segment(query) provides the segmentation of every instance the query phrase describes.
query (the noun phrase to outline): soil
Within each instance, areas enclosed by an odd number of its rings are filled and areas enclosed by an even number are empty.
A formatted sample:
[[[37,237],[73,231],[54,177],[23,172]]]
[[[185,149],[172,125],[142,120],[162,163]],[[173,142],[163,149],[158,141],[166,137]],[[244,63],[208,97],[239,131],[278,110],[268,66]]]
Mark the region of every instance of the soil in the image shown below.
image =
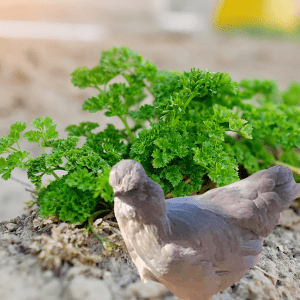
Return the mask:
[[[137,270],[128,253],[117,225],[111,221],[96,220],[93,224],[97,226],[96,232],[118,246],[110,250],[108,242],[105,248],[99,239],[91,233],[84,233],[84,228],[60,222],[56,217],[41,219],[37,213],[37,205],[13,220],[0,222],[0,299],[5,300],[38,300],[59,299],[63,300],[78,299],[110,299],[114,300],[129,299],[157,299],[174,300],[178,298],[162,285],[154,282],[142,283]],[[231,299],[259,299],[278,300],[276,299],[300,300],[300,210],[289,209],[283,213],[283,223],[275,228],[265,241],[260,262],[257,266],[261,269],[253,268],[248,271],[240,282],[236,283],[224,291],[215,295],[212,300]],[[104,227],[98,226],[102,222]]]
[[[208,69],[214,72],[224,71],[229,73],[235,81],[245,78],[263,78],[276,80],[282,90],[292,81],[300,81],[300,44],[298,40],[284,40],[225,35],[215,33],[191,35],[160,31],[152,16],[144,13],[134,15],[85,10],[73,15],[67,6],[61,11],[63,16],[68,22],[81,21],[100,22],[109,28],[110,35],[104,40],[97,42],[69,42],[45,40],[29,40],[0,38],[0,136],[9,133],[9,126],[16,121],[30,122],[40,115],[50,115],[55,122],[61,137],[66,137],[65,127],[85,121],[98,122],[102,131],[108,122],[121,129],[123,125],[116,117],[108,118],[102,113],[92,114],[82,111],[81,106],[86,99],[96,93],[91,90],[80,90],[71,84],[69,75],[75,68],[85,65],[91,68],[97,64],[101,51],[116,45],[126,45],[145,57],[150,59],[161,69],[189,70],[191,68]],[[140,280],[137,269],[128,256],[117,227],[104,222],[105,231],[99,228],[99,233],[104,236],[115,235],[111,238],[117,243],[118,248],[111,251],[103,248],[102,244],[91,232],[87,237],[81,228],[73,228],[54,219],[41,220],[37,214],[37,207],[24,211],[22,201],[28,200],[29,195],[20,184],[11,180],[6,182],[0,180],[0,283],[0,300],[72,299],[77,300],[108,299],[178,299],[163,286],[154,282],[143,284]],[[255,268],[249,270],[242,280],[225,291],[214,296],[213,300],[228,299],[292,299],[300,299],[300,210],[290,209],[283,214],[283,225],[277,226],[264,243],[263,256],[258,266],[280,280],[270,276]],[[33,144],[22,142],[20,146],[34,156],[40,154],[40,150]],[[14,178],[29,183],[25,172],[13,171]]]

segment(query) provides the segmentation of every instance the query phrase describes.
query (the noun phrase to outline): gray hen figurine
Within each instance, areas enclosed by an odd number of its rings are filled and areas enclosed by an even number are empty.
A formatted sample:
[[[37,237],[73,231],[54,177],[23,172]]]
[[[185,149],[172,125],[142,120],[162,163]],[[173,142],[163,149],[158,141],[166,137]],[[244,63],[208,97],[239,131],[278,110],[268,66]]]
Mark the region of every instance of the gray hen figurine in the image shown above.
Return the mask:
[[[276,225],[281,223],[281,212],[289,208],[291,202],[300,196],[300,184],[296,184],[290,169],[279,165],[258,172],[245,179],[223,187],[211,190],[201,195],[181,197],[166,200],[161,186],[147,176],[141,163],[128,159],[119,162],[110,171],[109,182],[114,191],[114,211],[123,237],[128,250],[139,272],[142,282],[146,283],[150,280],[164,284],[170,291],[178,297],[185,300],[206,300],[240,280],[248,269],[256,265],[260,260],[263,243],[263,239],[269,235]]]

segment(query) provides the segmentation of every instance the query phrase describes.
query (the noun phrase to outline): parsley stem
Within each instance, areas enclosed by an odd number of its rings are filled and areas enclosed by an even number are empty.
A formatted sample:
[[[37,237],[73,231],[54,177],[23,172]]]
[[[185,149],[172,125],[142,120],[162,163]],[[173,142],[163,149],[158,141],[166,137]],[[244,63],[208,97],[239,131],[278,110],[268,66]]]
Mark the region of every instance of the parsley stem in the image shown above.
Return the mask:
[[[103,92],[101,88],[100,88],[95,84],[94,83],[94,88],[95,88],[102,93]]]
[[[19,151],[15,148],[10,146],[11,147],[7,147],[15,151]]]
[[[93,219],[97,217],[99,215],[103,213],[109,212],[112,210],[108,209],[107,210],[103,210],[97,211],[90,216],[89,219],[89,223],[91,223]]]
[[[153,94],[153,90],[151,90],[151,87],[147,86],[147,85],[144,81],[144,83],[146,90],[148,90],[149,93],[153,96],[155,96]]]
[[[21,152],[21,148],[18,141],[16,141],[18,147]]]
[[[94,230],[90,224],[88,225],[90,226],[88,226],[92,232],[92,233],[98,237],[101,242],[107,241],[107,239],[102,237]]]
[[[57,175],[53,170],[50,170],[51,174],[57,179],[55,180],[59,180],[60,179]]]
[[[153,90],[151,90],[151,87],[146,84],[144,80],[142,80],[144,84],[146,89],[148,90],[151,95],[153,95]],[[128,69],[129,75],[132,75],[136,77],[137,75],[129,70]],[[128,80],[126,81],[130,84],[128,81]],[[123,73],[122,76],[124,77]]]
[[[106,241],[107,241],[107,239],[100,236],[93,228],[91,222],[92,224],[93,219],[102,213],[105,213],[111,211],[109,210],[100,210],[102,211],[98,211],[91,215],[88,219],[88,226],[94,235],[95,235],[99,238],[101,242]]]
[[[282,165],[290,168],[292,171],[293,172],[298,175],[300,175],[300,169],[288,164],[284,163],[280,161],[275,160],[274,163],[276,165]]]
[[[42,144],[38,142],[39,146],[41,147],[44,154],[46,154],[45,150]]]
[[[212,170],[203,164],[199,162],[196,163],[198,164],[206,169],[211,172],[212,172]]]
[[[131,130],[130,129],[126,120],[126,117],[123,118],[122,116],[119,116],[123,123],[126,128],[127,131],[131,141],[133,143],[135,139],[133,135]]]
[[[190,102],[195,96],[195,94],[191,94],[187,101],[186,102],[183,108],[184,111]]]
[[[184,105],[183,110],[184,112],[186,108],[190,102],[195,96],[195,95],[196,94],[192,93],[187,100]],[[178,115],[172,122],[172,126],[175,126],[180,116]]]

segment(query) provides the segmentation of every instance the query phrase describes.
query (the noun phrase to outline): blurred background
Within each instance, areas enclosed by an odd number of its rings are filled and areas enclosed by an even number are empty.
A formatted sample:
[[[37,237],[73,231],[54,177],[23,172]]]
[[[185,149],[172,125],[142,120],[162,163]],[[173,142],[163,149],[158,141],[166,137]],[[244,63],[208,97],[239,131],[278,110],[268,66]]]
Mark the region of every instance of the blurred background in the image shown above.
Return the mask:
[[[29,123],[38,116],[50,116],[56,124],[61,137],[66,137],[65,126],[85,121],[98,122],[102,131],[108,123],[113,123],[118,129],[123,129],[123,125],[117,117],[108,118],[101,113],[91,114],[81,109],[84,100],[96,94],[92,89],[80,90],[72,85],[69,74],[80,66],[93,67],[97,65],[102,51],[115,46],[127,46],[155,63],[159,69],[188,70],[193,67],[214,72],[228,72],[236,82],[244,78],[275,79],[281,89],[286,89],[291,82],[300,81],[300,0],[220,0],[106,0],[1,0],[0,7],[0,136],[8,134],[10,125],[18,120]],[[31,197],[25,190],[25,186],[12,179],[5,181],[0,178],[0,221],[10,219],[23,213],[24,201]],[[41,153],[35,144],[23,142],[20,146],[35,156]],[[14,178],[30,184],[25,171],[16,170],[12,173]]]

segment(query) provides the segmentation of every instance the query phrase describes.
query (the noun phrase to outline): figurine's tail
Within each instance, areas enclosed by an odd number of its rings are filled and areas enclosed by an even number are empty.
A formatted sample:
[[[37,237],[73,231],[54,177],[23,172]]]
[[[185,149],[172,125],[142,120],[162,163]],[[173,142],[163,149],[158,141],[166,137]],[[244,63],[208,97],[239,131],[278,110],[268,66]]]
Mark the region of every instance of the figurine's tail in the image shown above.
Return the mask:
[[[280,165],[278,165],[265,170],[269,173],[273,173],[270,177],[275,173],[276,175],[274,191],[278,194],[281,200],[282,201],[278,204],[278,208],[279,212],[281,212],[289,208],[290,205],[292,201],[300,197],[300,183],[296,183],[294,179],[293,174],[290,168]]]
[[[300,183],[297,184],[294,179],[293,174],[290,168],[281,165],[277,165],[268,169],[261,170],[242,180],[229,185],[227,188],[238,188],[236,203],[234,206],[228,206],[232,209],[229,214],[230,214],[239,226],[249,229],[254,232],[259,236],[263,238],[267,237],[272,231],[276,225],[281,224],[281,212],[289,208],[292,201],[300,197]],[[251,202],[247,202],[247,200],[253,201],[253,205]],[[239,198],[245,199],[244,201]]]
[[[285,210],[288,209],[292,201],[300,197],[300,183],[297,184],[294,179],[293,174],[290,168],[281,165],[277,165],[268,169],[260,171],[247,178],[252,182],[259,181],[258,196],[254,201],[255,205],[259,208],[260,220],[263,225],[257,232],[261,237],[265,237],[270,234],[276,225],[281,224],[282,218],[280,213]]]

